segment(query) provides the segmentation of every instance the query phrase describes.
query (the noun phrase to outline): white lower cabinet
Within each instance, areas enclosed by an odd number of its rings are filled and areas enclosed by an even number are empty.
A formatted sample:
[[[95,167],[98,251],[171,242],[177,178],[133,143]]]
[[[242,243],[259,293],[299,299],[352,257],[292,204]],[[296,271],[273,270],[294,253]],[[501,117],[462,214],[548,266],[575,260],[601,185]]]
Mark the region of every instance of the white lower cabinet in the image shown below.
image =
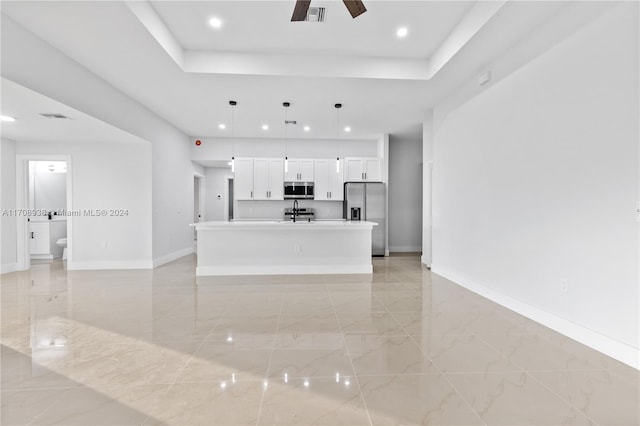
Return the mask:
[[[48,258],[52,257],[50,249],[50,226],[49,222],[29,222],[29,245],[30,255],[34,258]]]
[[[315,183],[314,188],[314,200],[322,200],[341,201],[344,199],[343,190],[343,176],[342,171],[343,163],[341,159],[339,169],[336,168],[336,160],[315,160],[315,166],[314,164],[315,174],[314,179]]]

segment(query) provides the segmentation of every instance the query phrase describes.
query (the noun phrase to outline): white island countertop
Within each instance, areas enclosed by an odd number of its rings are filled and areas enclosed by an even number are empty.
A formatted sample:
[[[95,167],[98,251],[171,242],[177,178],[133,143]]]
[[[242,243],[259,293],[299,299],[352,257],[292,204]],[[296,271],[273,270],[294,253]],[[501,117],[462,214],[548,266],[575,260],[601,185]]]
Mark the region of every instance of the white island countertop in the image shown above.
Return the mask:
[[[365,221],[325,220],[306,221],[276,220],[237,220],[235,221],[212,221],[193,224],[197,231],[197,262],[196,275],[255,275],[278,274],[369,274],[373,271],[371,258],[372,252],[371,242],[372,230],[376,223]]]
[[[249,220],[219,221],[211,221],[192,224],[191,226],[195,226],[196,230],[215,229],[252,228],[260,228],[265,227],[271,229],[281,229],[285,230],[295,226],[303,227],[306,229],[321,229],[326,230],[329,228],[343,229],[348,228],[363,228],[370,229],[378,224],[373,222],[363,221],[331,220],[314,220],[310,221],[301,219],[294,222],[290,220]]]

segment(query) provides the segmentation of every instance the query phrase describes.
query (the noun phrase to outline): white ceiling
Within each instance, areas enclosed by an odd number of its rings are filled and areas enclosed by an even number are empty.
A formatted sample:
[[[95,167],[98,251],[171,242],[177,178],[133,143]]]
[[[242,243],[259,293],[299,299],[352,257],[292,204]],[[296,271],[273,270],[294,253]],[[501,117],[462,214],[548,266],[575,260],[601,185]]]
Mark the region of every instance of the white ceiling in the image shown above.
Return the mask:
[[[192,1],[186,2],[164,1],[152,1],[153,7],[181,45],[188,50],[211,50],[262,53],[300,53],[399,58],[428,58],[466,14],[475,1],[449,1],[445,8],[441,2],[392,1],[366,1],[368,11],[356,19],[352,19],[342,1],[313,1],[312,6],[326,6],[325,23],[289,22],[295,1],[243,1],[239,7],[237,1]],[[223,18],[223,26],[220,30],[209,27],[207,20],[213,16]],[[410,34],[401,40],[394,35],[401,25],[411,29]]]
[[[292,102],[287,117],[299,123],[287,130],[290,138],[332,139],[338,136],[335,102],[344,104],[340,114],[341,128],[347,124],[353,129],[351,133],[341,133],[340,138],[373,139],[384,133],[404,132],[422,122],[428,110],[442,98],[485,70],[486,65],[510,49],[570,2],[504,1],[459,2],[455,1],[387,1],[365,0],[368,11],[354,20],[350,18],[341,1],[324,1],[328,8],[326,23],[289,23],[294,1],[230,1],[102,2],[2,1],[3,13],[191,136],[228,137],[231,133],[229,99],[237,100],[234,136],[284,138],[284,101]],[[225,22],[220,31],[209,28],[206,22],[214,14]],[[409,36],[403,40],[396,39],[395,30],[400,25],[408,26]],[[304,124],[312,127],[310,132],[302,131]],[[218,128],[220,122],[228,125],[224,131]],[[261,129],[263,123],[271,126],[267,132]]]
[[[0,82],[1,97],[0,102],[0,111],[5,115],[16,118],[16,122],[2,122],[1,133],[2,137],[18,141],[37,142],[41,141],[52,142],[110,143],[117,142],[145,142],[141,139],[115,127],[26,88],[6,79],[2,78]],[[65,115],[69,119],[54,119],[42,117],[42,113],[48,114],[52,113]]]

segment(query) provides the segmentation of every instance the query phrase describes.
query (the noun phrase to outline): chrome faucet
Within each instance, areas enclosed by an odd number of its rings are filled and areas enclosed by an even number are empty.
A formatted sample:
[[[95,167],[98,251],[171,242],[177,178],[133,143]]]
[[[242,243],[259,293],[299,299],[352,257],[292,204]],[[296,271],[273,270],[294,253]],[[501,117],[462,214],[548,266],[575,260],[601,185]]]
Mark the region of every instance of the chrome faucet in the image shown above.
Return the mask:
[[[296,220],[296,215],[297,217],[299,213],[298,200],[294,200],[293,205],[293,212],[292,219],[294,223]]]

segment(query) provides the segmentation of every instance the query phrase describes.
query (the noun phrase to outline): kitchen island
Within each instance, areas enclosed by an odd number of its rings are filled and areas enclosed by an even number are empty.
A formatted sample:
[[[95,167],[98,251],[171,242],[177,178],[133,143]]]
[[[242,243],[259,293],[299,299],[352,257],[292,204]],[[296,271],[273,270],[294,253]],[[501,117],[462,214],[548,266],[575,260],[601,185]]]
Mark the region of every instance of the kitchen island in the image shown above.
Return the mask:
[[[372,274],[371,242],[372,230],[376,223],[363,221],[277,221],[231,221],[202,222],[193,225],[197,231],[197,276],[295,274]]]

